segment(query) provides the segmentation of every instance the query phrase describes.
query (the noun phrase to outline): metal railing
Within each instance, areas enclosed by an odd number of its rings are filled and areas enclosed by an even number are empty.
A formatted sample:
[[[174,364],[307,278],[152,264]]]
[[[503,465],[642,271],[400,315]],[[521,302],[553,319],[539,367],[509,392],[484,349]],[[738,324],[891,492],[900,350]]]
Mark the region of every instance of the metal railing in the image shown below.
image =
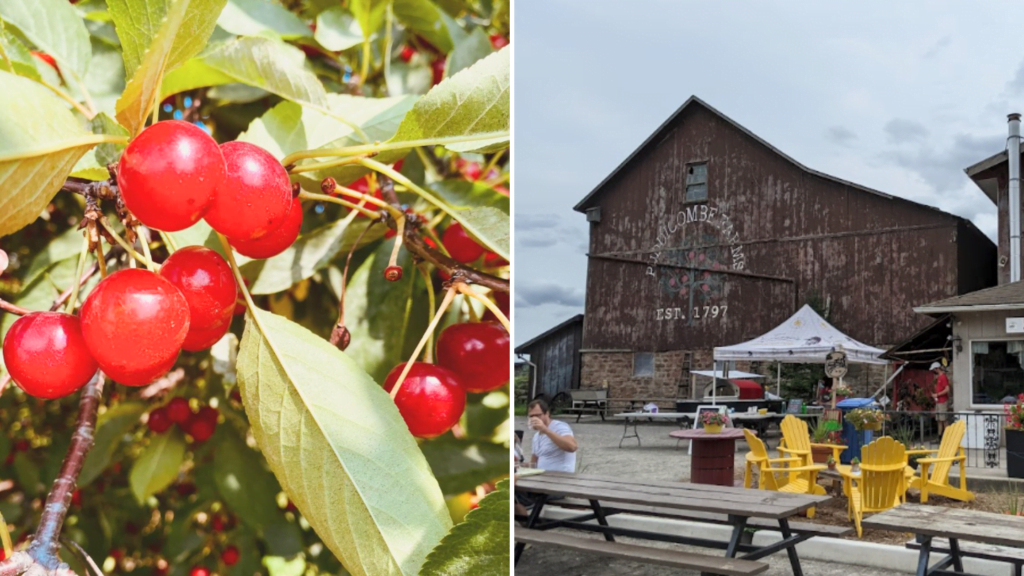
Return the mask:
[[[957,421],[964,421],[966,426],[965,436],[961,444],[965,449],[967,467],[984,468],[1006,468],[1006,463],[1003,455],[1005,440],[1003,431],[1005,419],[1002,413],[990,412],[950,412],[945,414],[947,425]],[[939,427],[935,412],[899,411],[884,411],[889,417],[888,421],[883,422],[882,430],[876,434],[891,436],[905,444],[907,449],[923,448],[928,449],[938,449],[941,442],[941,437],[938,432]]]

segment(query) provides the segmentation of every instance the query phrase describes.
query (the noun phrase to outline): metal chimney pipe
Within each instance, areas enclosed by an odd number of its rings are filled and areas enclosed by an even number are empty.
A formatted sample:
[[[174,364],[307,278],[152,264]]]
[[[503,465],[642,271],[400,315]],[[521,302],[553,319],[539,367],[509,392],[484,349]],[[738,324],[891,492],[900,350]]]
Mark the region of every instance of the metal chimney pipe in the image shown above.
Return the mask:
[[[1009,134],[1007,142],[1009,175],[1009,212],[1008,216],[1009,226],[1010,272],[1010,282],[1016,282],[1021,280],[1021,247],[1020,243],[1021,235],[1020,180],[1021,176],[1020,169],[1020,125],[1021,115],[1017,113],[1008,114]]]

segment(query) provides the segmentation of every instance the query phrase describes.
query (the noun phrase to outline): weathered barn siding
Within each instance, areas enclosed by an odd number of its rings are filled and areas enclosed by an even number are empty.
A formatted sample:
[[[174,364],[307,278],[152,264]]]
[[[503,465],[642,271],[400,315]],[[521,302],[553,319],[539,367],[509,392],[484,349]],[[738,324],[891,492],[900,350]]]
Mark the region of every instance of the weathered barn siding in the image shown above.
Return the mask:
[[[828,307],[832,323],[855,339],[877,345],[897,342],[928,324],[930,320],[913,312],[912,306],[995,284],[995,246],[967,221],[940,211],[829,177],[804,168],[699,101],[693,100],[575,209],[600,208],[600,221],[591,223],[584,337],[585,358],[599,350],[664,351],[703,351],[752,338],[776,326],[807,301],[815,298]],[[685,202],[687,164],[707,162],[708,201]]]
[[[580,352],[583,336],[583,315],[578,315],[516,348],[514,353],[529,355],[530,361],[536,365],[536,396],[545,395],[551,398],[560,392],[580,388]],[[531,384],[534,376],[531,372]]]

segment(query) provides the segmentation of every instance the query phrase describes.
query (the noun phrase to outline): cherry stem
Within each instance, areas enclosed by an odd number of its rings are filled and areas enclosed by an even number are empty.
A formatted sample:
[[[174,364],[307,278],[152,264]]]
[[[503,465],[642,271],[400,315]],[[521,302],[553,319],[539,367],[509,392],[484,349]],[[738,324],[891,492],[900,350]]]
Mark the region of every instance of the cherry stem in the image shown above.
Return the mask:
[[[379,218],[379,213],[370,210],[351,202],[323,194],[319,194],[303,191],[298,195],[302,199],[335,203],[346,207],[353,211],[357,211],[370,218]]]
[[[139,229],[138,240],[141,246],[146,259],[151,263],[153,262],[149,244],[150,238],[149,230],[146,228]],[[149,266],[149,270],[153,271],[153,267]]]
[[[58,475],[48,495],[41,514],[39,527],[27,552],[36,563],[50,571],[64,568],[58,556],[60,533],[69,509],[78,478],[87,455],[93,446],[98,407],[103,393],[104,379],[102,372],[98,372],[82,389],[79,412],[69,448]]]
[[[296,165],[291,165],[287,171],[292,174],[324,170],[342,166],[358,164],[361,158],[370,158],[377,155],[379,152],[374,152],[356,157],[347,157],[335,160],[319,163],[315,163]]]
[[[425,265],[419,264],[416,267],[423,278],[426,285],[428,300],[428,310],[434,310],[436,303],[436,299],[433,282]],[[434,340],[432,331],[425,348],[423,359],[424,362],[431,363],[433,358],[433,348]]]
[[[477,312],[476,309],[471,300],[467,295],[463,299],[466,305],[470,322],[475,323],[480,321],[480,317]]]
[[[358,249],[365,234],[378,222],[375,220],[369,223],[359,235],[349,252],[346,259],[346,263],[343,272],[342,283],[340,288],[339,301],[339,310],[338,319],[336,325],[344,328],[344,303],[347,290],[347,279],[353,254]],[[350,216],[356,214],[353,211]]]
[[[217,236],[221,244],[234,275],[239,289],[240,289],[249,310],[249,314],[252,315],[258,326],[259,324],[258,319],[253,311],[255,309],[255,305],[242,276],[234,256],[233,250],[226,238],[223,234],[216,232]],[[262,332],[262,326],[260,328]]]
[[[110,226],[105,217],[101,217],[99,221],[104,228],[117,243],[122,248],[134,259],[146,265],[151,271],[159,268],[156,264],[149,259],[138,254],[130,244],[126,241]]]
[[[27,315],[32,313],[33,311],[18,306],[5,300],[0,299],[0,309],[13,314],[21,316]]]
[[[89,253],[89,238],[87,233],[83,237],[83,245],[81,250],[76,272],[75,278],[81,278],[84,271],[86,258]],[[78,296],[81,284],[78,282],[74,282],[72,288],[72,292],[68,300],[67,306],[65,310],[66,314],[72,314],[77,304]]]
[[[467,296],[483,303],[495,316],[503,325],[507,332],[511,333],[509,320],[496,305],[489,299],[479,294],[470,287],[464,284],[458,284],[457,287],[458,291]]]
[[[403,242],[405,226],[405,217],[397,221],[397,231],[394,246],[389,261],[389,266],[397,266],[397,259]]]
[[[392,400],[397,397],[398,392],[416,359],[419,355],[430,338],[432,338],[433,332],[443,316],[446,310],[452,301],[458,290],[456,287],[461,282],[457,282],[448,288],[439,308],[435,313],[429,325],[410,358],[405,364],[401,373],[390,393]]]
[[[97,264],[101,275],[104,279],[107,275],[106,258],[102,251],[102,246],[97,243],[96,250]]]
[[[361,158],[358,163],[370,169],[380,173],[405,186],[453,218],[455,218],[455,214],[449,206],[432,193],[417,185],[399,172],[398,172],[391,167],[371,159]]]
[[[506,131],[500,131],[464,136],[438,137],[404,141],[368,144],[339,148],[324,148],[295,152],[286,156],[281,162],[285,167],[291,165],[302,159],[349,156],[357,156],[375,152],[377,153],[390,150],[405,150],[422,146],[433,146],[510,137],[510,133]]]
[[[178,251],[178,246],[172,237],[167,232],[160,231],[160,235],[165,245],[171,253]]]

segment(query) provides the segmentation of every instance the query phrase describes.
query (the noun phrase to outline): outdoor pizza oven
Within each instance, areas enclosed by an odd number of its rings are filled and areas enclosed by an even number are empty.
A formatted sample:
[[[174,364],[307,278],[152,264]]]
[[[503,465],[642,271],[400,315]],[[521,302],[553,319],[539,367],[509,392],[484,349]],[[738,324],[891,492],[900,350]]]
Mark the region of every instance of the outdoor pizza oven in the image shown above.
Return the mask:
[[[761,385],[751,380],[743,379],[728,380],[720,378],[716,378],[713,383],[710,383],[705,386],[703,392],[703,398],[708,401],[714,396],[723,401],[734,400],[759,400],[764,398],[764,391]],[[717,390],[713,389],[717,386]]]

